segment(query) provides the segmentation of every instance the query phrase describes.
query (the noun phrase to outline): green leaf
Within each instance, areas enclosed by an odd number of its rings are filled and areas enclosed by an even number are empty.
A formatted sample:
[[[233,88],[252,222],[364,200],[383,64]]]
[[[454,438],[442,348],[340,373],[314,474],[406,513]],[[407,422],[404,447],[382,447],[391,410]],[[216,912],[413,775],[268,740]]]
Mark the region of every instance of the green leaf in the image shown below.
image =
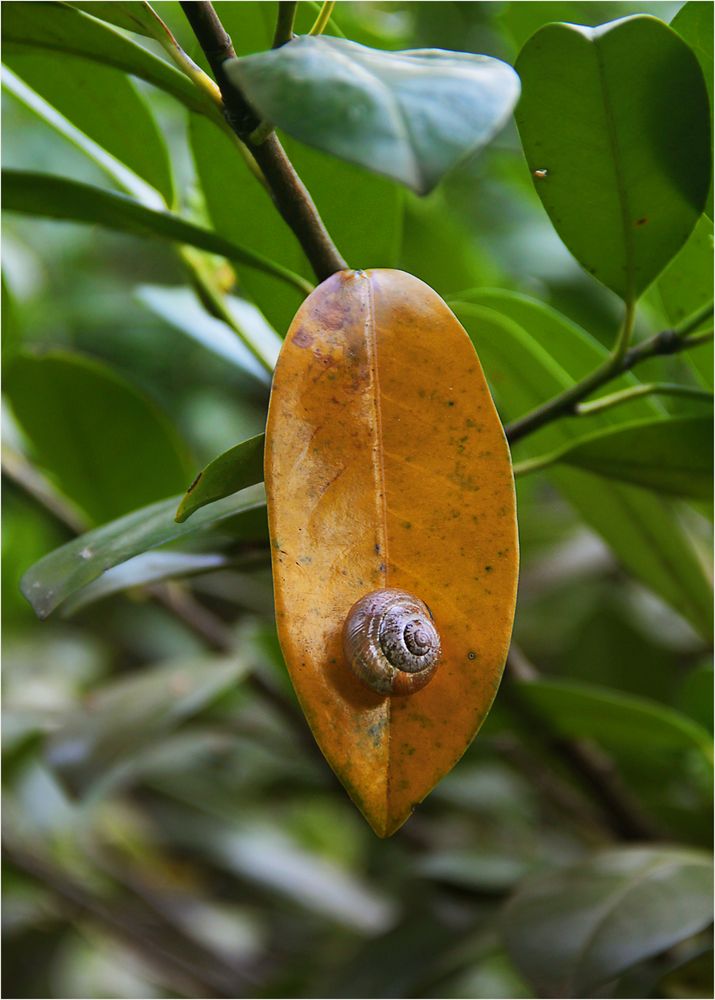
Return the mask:
[[[174,196],[172,173],[166,144],[146,103],[126,74],[116,69],[63,53],[54,53],[50,59],[45,52],[18,51],[11,48],[3,54],[6,64],[34,90],[78,128],[159,191],[170,205]]]
[[[709,120],[707,94],[698,63],[690,49],[670,27],[650,16],[633,16],[597,28],[551,23],[538,31],[523,48],[516,65],[522,81],[522,97],[515,114],[527,160],[538,193],[561,239],[587,271],[627,301],[635,301],[684,243],[703,209],[710,179]]]
[[[683,5],[671,22],[671,26],[692,48],[701,67],[707,88],[711,112],[714,106],[713,101],[713,6],[709,3],[691,1]],[[710,219],[713,220],[713,191],[711,182],[707,205],[705,210]]]
[[[712,707],[713,703],[714,675],[712,662],[708,662],[693,669],[685,676],[676,695],[675,704],[679,710],[686,713],[700,725],[712,734],[713,730],[713,716]]]
[[[515,419],[576,382],[602,363],[608,352],[595,339],[554,310],[521,294],[498,290],[472,293],[475,304],[452,303],[454,310],[472,338],[483,362],[503,418]],[[584,519],[605,540],[624,567],[684,615],[703,635],[709,635],[712,610],[712,592],[706,572],[668,502],[637,487],[602,480],[582,470],[553,468],[547,474]],[[584,418],[565,418],[555,421],[518,444],[519,456],[555,450],[595,430],[622,422],[616,410]],[[629,404],[629,414],[635,418],[662,415],[665,411],[656,400],[642,399]],[[639,384],[631,374],[609,383],[609,391]]]
[[[114,2],[73,2],[69,5],[102,20],[106,21],[124,29],[152,38],[158,38],[162,33],[166,34],[167,30],[150,4],[141,0],[114,0]]]
[[[169,550],[145,552],[108,570],[99,578],[66,600],[62,606],[63,617],[68,617],[90,604],[125,590],[171,579],[182,578],[223,568],[228,565],[229,559],[226,554],[217,552],[185,552]]]
[[[120,190],[136,198],[147,206],[162,209],[166,206],[166,202],[158,192],[76,127],[27,85],[7,67],[3,67],[2,86],[5,91],[64,139],[90,159]]]
[[[483,287],[501,283],[501,273],[496,262],[477,245],[472,229],[451,209],[443,189],[438,189],[425,199],[407,194],[405,201],[403,236],[399,268],[422,279],[444,298],[466,287],[475,286]]]
[[[653,288],[668,321],[673,327],[690,316],[713,300],[713,226],[710,220],[703,217],[699,221],[688,241],[657,280]],[[713,388],[713,344],[709,343],[685,354],[681,357],[693,370],[698,380],[707,388]]]
[[[654,287],[659,294],[669,322],[675,326],[690,316],[698,309],[707,305],[713,298],[713,223],[706,219],[701,219],[685,245],[660,276]]]
[[[551,729],[562,736],[570,738],[592,738],[608,749],[618,751],[624,749],[639,756],[646,746],[650,754],[685,752],[694,750],[712,767],[712,738],[705,728],[686,716],[660,703],[611,689],[569,681],[536,680],[518,684],[520,697],[546,721]]]
[[[556,453],[551,460],[555,463],[578,467],[605,477],[632,483],[663,493],[695,499],[711,499],[713,490],[713,428],[711,415],[705,417],[689,416],[633,422],[591,435]]]
[[[165,286],[143,285],[136,291],[136,296],[151,312],[207,349],[243,371],[247,371],[264,384],[270,384],[270,371],[274,366],[280,349],[281,341],[256,308],[251,304],[234,296],[226,296],[224,301],[246,336],[265,360],[266,366],[262,365],[227,324],[207,312],[190,289],[177,286]]]
[[[2,364],[4,368],[20,350],[21,342],[21,336],[17,316],[17,307],[7,282],[4,271],[0,277],[1,289],[1,304],[0,315],[2,319],[2,336],[0,340],[2,352]]]
[[[595,989],[638,963],[673,946],[704,929],[712,919],[712,864],[707,854],[693,850],[660,846],[608,849],[575,866],[529,880],[510,901],[503,914],[502,929],[511,958],[541,997],[581,997],[594,995]]]
[[[256,538],[265,534],[265,494],[261,485],[249,488],[206,507],[197,513],[187,525],[180,525],[173,518],[181,496],[175,496],[141,509],[86,533],[52,552],[31,567],[22,578],[21,589],[40,618],[45,618],[70,596],[100,577],[108,570],[144,552],[164,545],[176,539],[202,535],[209,529],[231,530],[235,537]],[[248,515],[255,511],[260,515],[260,525]]]
[[[432,189],[453,166],[488,143],[505,124],[519,95],[518,79],[511,66],[490,57],[432,49],[392,52],[373,49],[340,38],[302,36],[278,49],[226,62],[227,76],[238,85],[261,115],[303,142],[397,180],[423,195]]]
[[[53,474],[63,492],[82,507],[94,522],[101,522],[174,493],[186,481],[187,459],[185,448],[164,414],[148,399],[104,365],[79,355],[58,352],[40,357],[22,356],[15,359],[5,376],[5,390],[18,420],[28,438],[40,464]]]
[[[200,508],[214,501],[221,499],[247,487],[263,481],[263,465],[264,435],[261,434],[240,443],[222,454],[211,462],[200,472],[183,497],[176,513],[176,521],[180,523],[184,521]]]
[[[209,252],[221,255],[278,278],[304,293],[312,291],[312,285],[298,275],[245,247],[240,246],[168,212],[155,211],[126,196],[52,175],[5,169],[2,174],[3,194],[3,207],[8,210],[70,221],[98,224],[111,229],[144,237],[152,237],[175,242],[188,244]]]
[[[2,23],[3,55],[18,52],[50,53],[59,52],[83,57],[95,64],[110,66],[145,80],[170,94],[192,110],[208,115],[220,122],[218,110],[198,88],[182,73],[169,64],[107,25],[63,3],[42,2],[24,3],[13,3],[4,11]]]

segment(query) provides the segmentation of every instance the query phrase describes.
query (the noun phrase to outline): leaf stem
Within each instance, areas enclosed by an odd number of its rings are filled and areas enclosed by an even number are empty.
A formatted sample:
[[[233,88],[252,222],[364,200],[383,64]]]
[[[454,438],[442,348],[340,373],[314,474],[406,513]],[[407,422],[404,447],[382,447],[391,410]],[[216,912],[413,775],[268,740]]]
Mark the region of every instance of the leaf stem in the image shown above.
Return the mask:
[[[692,347],[709,342],[713,341],[713,329],[709,329],[695,334],[688,334],[684,347]]]
[[[591,402],[577,404],[575,408],[575,414],[579,416],[586,416],[598,413],[643,397],[653,395],[659,395],[694,398],[704,401],[713,401],[713,394],[706,390],[695,386],[665,383],[648,383],[615,392]]]
[[[281,0],[278,4],[278,11],[275,31],[272,48],[278,48],[290,41],[294,36],[294,22],[298,4],[296,0]]]
[[[315,21],[309,32],[310,36],[317,36],[322,34],[327,27],[333,12],[335,5],[335,0],[325,0],[322,4],[321,8]]]
[[[513,466],[513,474],[515,478],[519,478],[541,470],[557,463],[561,453],[557,452],[542,456],[538,456],[530,459],[515,463]]]
[[[688,320],[681,328],[665,330],[633,347],[629,346],[634,316],[634,307],[627,307],[623,324],[613,351],[605,361],[585,378],[530,412],[505,426],[505,433],[509,442],[513,444],[560,417],[577,413],[577,405],[599,388],[648,358],[659,355],[675,354],[712,339],[712,330],[691,334],[694,320]],[[701,322],[705,313],[702,309],[696,322]]]
[[[679,324],[674,329],[680,336],[687,337],[708,319],[712,319],[714,304],[711,300],[707,305],[697,310]]]
[[[223,98],[224,113],[231,127],[248,149],[263,173],[278,210],[297,238],[319,281],[326,280],[332,273],[349,268],[332,240],[307,189],[296,172],[274,132],[257,145],[250,138],[261,123],[259,118],[242,93],[228,79],[223,68],[225,61],[236,56],[233,46],[211,3],[206,0],[194,0],[194,2],[182,2],[181,6],[210,64]]]

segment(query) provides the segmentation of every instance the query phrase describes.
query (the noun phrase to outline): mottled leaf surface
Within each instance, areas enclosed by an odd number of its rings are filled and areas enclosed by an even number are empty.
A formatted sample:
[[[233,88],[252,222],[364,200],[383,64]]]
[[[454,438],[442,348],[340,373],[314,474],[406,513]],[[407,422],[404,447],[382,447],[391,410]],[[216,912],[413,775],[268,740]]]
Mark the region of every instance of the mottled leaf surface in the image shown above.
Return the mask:
[[[507,446],[473,346],[448,307],[428,286],[401,271],[338,272],[316,289],[296,315],[277,365],[266,433],[266,478],[279,637],[297,694],[323,753],[377,834],[392,834],[463,753],[485,717],[496,692],[509,643],[514,608],[518,560],[513,481]],[[351,605],[366,593],[385,586],[405,589],[429,604],[442,639],[443,659],[429,685],[407,698],[390,698],[371,691],[350,672],[342,652],[341,629]]]

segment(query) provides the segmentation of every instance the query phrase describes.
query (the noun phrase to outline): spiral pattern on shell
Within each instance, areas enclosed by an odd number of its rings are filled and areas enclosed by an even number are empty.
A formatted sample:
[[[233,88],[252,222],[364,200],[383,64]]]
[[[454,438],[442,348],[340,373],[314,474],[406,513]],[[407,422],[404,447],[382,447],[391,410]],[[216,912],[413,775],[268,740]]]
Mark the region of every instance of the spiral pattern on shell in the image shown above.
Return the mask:
[[[343,647],[348,665],[363,683],[381,694],[394,695],[408,695],[425,686],[434,675],[441,653],[441,642],[430,611],[426,604],[407,592],[396,589],[380,589],[367,594],[355,603],[348,614],[343,627]]]

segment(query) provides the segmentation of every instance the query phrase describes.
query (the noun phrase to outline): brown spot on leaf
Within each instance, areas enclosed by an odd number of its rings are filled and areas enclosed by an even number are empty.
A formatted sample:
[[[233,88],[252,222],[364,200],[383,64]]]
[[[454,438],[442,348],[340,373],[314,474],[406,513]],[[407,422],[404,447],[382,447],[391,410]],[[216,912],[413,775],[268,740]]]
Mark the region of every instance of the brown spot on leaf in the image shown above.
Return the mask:
[[[313,336],[303,327],[299,327],[293,336],[292,340],[295,345],[302,348],[308,348],[313,342]]]

